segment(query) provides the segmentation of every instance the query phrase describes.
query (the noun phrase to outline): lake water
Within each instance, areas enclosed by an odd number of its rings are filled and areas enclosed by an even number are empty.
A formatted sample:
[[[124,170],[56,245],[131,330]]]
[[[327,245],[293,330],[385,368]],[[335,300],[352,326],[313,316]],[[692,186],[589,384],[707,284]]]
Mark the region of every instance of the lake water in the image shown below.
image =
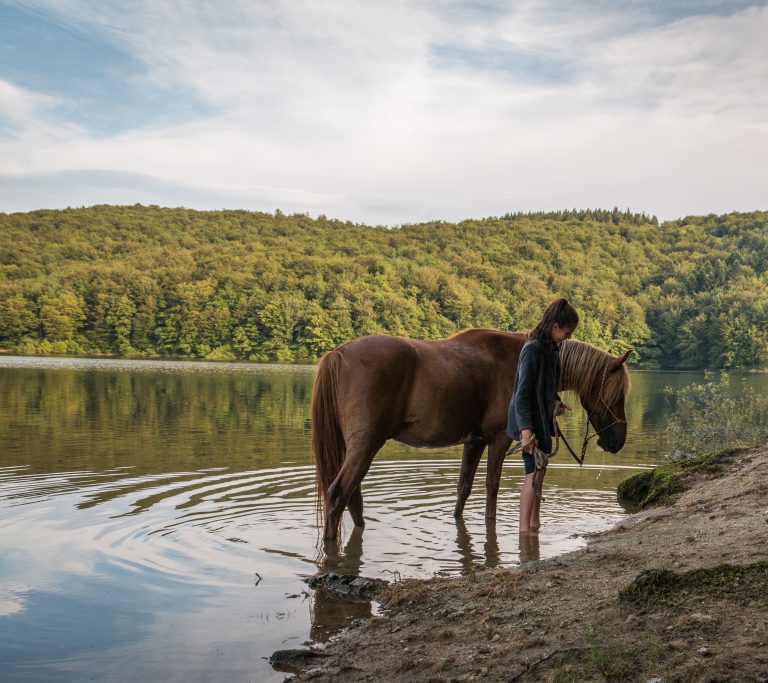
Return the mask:
[[[389,443],[379,454],[363,484],[367,523],[364,533],[355,532],[348,518],[340,552],[325,552],[318,542],[308,415],[314,367],[179,362],[33,358],[0,357],[0,664],[3,681],[257,681],[284,680],[264,659],[275,650],[326,641],[354,619],[370,616],[376,605],[310,594],[301,578],[324,570],[384,578],[456,574],[485,566],[512,565],[533,557],[547,557],[581,546],[586,533],[607,529],[626,513],[616,504],[615,485],[634,471],[657,464],[668,449],[663,428],[669,407],[661,389],[702,379],[697,373],[633,373],[633,390],[628,405],[629,435],[625,449],[617,456],[589,450],[586,466],[579,468],[564,451],[554,460],[546,480],[540,546],[518,547],[516,502],[523,474],[521,463],[511,456],[505,464],[496,525],[487,528],[484,518],[484,460],[461,523],[451,517],[461,455],[460,447],[426,451]],[[584,428],[584,411],[575,410],[561,425],[576,448]],[[744,379],[766,390],[768,377],[756,374]]]

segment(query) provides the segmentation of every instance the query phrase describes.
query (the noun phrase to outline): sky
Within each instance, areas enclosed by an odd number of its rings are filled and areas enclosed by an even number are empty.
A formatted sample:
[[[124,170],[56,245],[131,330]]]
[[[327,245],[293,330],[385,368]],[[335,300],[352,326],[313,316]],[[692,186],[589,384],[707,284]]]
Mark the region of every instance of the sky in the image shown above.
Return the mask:
[[[110,204],[155,204],[172,207],[281,211],[385,225],[494,216],[520,211],[618,207],[670,219],[687,215],[768,209],[768,2],[697,0],[475,0],[119,0],[0,0],[0,212]]]

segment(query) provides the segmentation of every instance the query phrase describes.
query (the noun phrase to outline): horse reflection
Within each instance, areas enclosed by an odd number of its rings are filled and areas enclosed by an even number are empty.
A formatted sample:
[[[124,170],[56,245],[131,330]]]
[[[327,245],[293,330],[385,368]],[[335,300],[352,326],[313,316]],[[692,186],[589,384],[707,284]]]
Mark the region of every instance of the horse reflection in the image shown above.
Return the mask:
[[[500,554],[495,520],[486,520],[486,536],[484,546],[484,557],[474,551],[472,538],[462,518],[455,518],[457,532],[456,541],[461,565],[462,573],[467,574],[471,573],[480,560],[485,568],[494,568],[500,565]]]
[[[484,568],[495,568],[501,565],[500,553],[495,520],[486,520],[486,530],[484,548],[484,557],[475,551],[472,538],[463,519],[459,518],[455,520],[457,531],[456,541],[462,569],[462,573],[467,574],[471,573],[481,561]],[[519,537],[519,560],[520,564],[540,559],[540,543],[538,534],[522,533]]]
[[[372,615],[372,602],[357,598],[337,596],[321,588],[314,591],[313,601],[310,607],[311,620],[310,639],[316,642],[325,642],[345,628],[355,619],[369,619]],[[341,552],[336,541],[325,542],[322,559],[318,562],[318,574],[330,573],[359,575],[363,566],[362,556],[363,552],[362,528],[354,527],[346,544]]]

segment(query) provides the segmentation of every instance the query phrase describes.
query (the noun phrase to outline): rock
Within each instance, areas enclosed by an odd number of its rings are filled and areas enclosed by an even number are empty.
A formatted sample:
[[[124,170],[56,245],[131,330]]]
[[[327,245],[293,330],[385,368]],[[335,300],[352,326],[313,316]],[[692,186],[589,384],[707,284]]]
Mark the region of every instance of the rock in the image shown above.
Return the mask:
[[[708,646],[701,646],[703,647],[699,648],[698,653],[701,656],[706,657],[712,655],[711,651]]]
[[[277,650],[270,656],[268,661],[276,671],[291,673],[298,673],[316,658],[327,657],[332,656],[327,653],[321,651],[309,649],[288,649],[286,650]]]
[[[304,582],[312,589],[320,588],[341,596],[357,598],[368,600],[372,599],[377,591],[389,583],[383,580],[352,575],[340,575],[333,573],[326,573],[305,578]]]
[[[501,636],[499,633],[495,633],[491,639],[491,642],[498,642],[500,639],[501,641]]]

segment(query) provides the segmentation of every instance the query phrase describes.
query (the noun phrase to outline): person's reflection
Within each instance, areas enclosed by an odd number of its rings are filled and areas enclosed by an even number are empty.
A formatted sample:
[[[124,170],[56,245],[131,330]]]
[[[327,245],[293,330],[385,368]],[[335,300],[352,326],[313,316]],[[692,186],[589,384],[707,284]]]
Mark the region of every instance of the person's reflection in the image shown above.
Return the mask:
[[[540,550],[539,533],[524,532],[519,533],[519,549],[520,565],[530,561],[538,561],[540,558]]]
[[[369,618],[372,614],[371,602],[353,598],[342,597],[320,588],[313,591],[313,602],[310,606],[311,621],[310,638],[316,642],[325,642],[350,624],[354,619]],[[354,527],[346,544],[340,553],[337,541],[327,542],[324,547],[324,552],[318,563],[318,574],[329,573],[359,575],[363,565],[362,556],[363,552],[362,531],[361,527]]]

